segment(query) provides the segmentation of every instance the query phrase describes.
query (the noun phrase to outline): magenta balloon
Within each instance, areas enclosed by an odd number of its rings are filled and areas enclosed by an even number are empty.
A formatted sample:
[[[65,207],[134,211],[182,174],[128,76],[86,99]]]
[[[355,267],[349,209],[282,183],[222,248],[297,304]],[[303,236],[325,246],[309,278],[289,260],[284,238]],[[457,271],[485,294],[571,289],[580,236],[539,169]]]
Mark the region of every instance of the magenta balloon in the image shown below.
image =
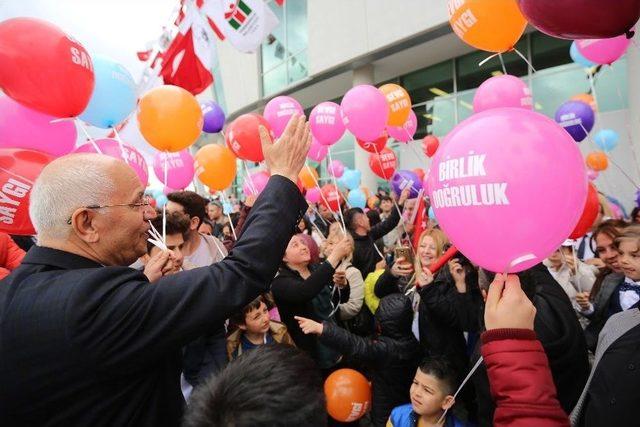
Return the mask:
[[[269,123],[276,138],[280,137],[284,131],[292,115],[296,114],[301,115],[305,115],[301,105],[295,99],[288,96],[278,96],[269,101],[265,107],[263,116],[268,123]]]
[[[144,188],[148,183],[148,169],[147,164],[144,158],[134,147],[124,144],[120,146],[119,142],[113,139],[106,138],[104,139],[94,140],[102,155],[103,154],[126,162],[137,174]],[[87,143],[75,149],[73,153],[97,153],[97,152],[92,143]]]
[[[406,143],[412,140],[417,130],[418,123],[416,114],[412,109],[408,118],[406,122],[400,127],[388,126],[386,127],[388,135],[398,141]]]
[[[187,149],[178,152],[170,153],[158,152],[155,156],[153,166],[155,175],[162,183],[171,188],[179,189],[183,189],[189,186],[193,180],[195,171],[194,166],[194,159]],[[167,160],[167,183],[164,182],[164,163],[165,157]]]
[[[447,137],[434,157],[427,184],[433,208],[441,226],[454,245],[474,263],[490,271],[515,273],[531,267],[551,255],[572,232],[582,213],[587,195],[587,178],[584,162],[578,146],[566,132],[552,120],[536,112],[515,108],[502,108],[479,113],[459,124]]]
[[[597,64],[606,65],[610,65],[624,55],[632,41],[623,35],[614,38],[606,39],[600,39],[580,40],[576,41],[576,45],[580,53],[588,60]]]
[[[317,203],[320,201],[321,197],[321,192],[319,188],[315,187],[307,190],[305,196],[306,200],[311,203]]]
[[[68,120],[54,121],[58,118],[27,108],[6,96],[0,98],[0,148],[18,148],[36,150],[57,157],[70,153],[75,147],[77,136],[75,122]]]
[[[343,122],[348,130],[357,138],[366,141],[372,141],[379,137],[385,129],[389,113],[386,97],[376,88],[370,85],[358,85],[349,90],[342,99],[341,105]]]
[[[330,175],[334,176],[336,178],[340,178],[344,174],[345,168],[343,164],[340,160],[332,160],[334,161],[330,162],[327,169]]]
[[[313,136],[320,144],[327,145],[332,145],[343,137],[345,130],[345,126],[342,120],[341,109],[338,104],[331,102],[322,102],[314,107],[310,114],[309,120],[311,132]]]
[[[312,160],[317,162],[321,162],[327,156],[329,147],[320,143],[313,136],[311,146],[307,155],[308,158]]]
[[[510,107],[533,110],[533,101],[531,91],[526,83],[519,78],[511,75],[502,75],[490,78],[481,84],[474,97],[473,105],[475,113],[497,108]]]
[[[252,173],[249,179],[245,178],[245,181],[243,187],[243,191],[246,196],[254,195],[255,196],[259,195],[263,191],[267,184],[270,176],[267,172],[261,171],[260,172]]]
[[[633,27],[640,17],[640,0],[518,0],[520,8],[529,23],[541,31],[555,37],[575,40],[579,39],[610,38],[623,34]]]

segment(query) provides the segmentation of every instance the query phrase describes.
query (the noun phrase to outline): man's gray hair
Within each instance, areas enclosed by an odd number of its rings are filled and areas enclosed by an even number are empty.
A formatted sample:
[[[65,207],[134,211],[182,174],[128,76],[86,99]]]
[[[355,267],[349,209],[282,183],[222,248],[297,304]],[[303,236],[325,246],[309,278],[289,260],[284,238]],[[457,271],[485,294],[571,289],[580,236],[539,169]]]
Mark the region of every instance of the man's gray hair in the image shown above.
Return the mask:
[[[113,167],[113,159],[99,154],[74,154],[57,159],[46,166],[35,182],[31,193],[29,211],[30,217],[39,238],[56,239],[66,239],[72,229],[67,221],[76,209],[86,206],[107,204],[115,191],[115,184],[113,177],[109,176],[109,168]]]

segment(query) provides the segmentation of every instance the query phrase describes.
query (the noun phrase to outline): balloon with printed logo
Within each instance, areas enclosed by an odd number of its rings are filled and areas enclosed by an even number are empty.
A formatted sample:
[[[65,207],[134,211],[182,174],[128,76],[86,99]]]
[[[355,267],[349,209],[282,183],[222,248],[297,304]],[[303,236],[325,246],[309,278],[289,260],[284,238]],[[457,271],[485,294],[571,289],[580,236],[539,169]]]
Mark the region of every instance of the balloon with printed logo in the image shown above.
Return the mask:
[[[382,151],[386,146],[389,137],[386,131],[385,131],[377,138],[367,142],[359,139],[356,139],[357,144],[366,151],[370,153],[378,153]]]
[[[578,146],[567,133],[552,120],[536,112],[517,108],[504,108],[481,112],[460,123],[447,137],[433,159],[428,178],[428,188],[431,202],[440,225],[455,246],[475,264],[490,271],[516,273],[539,263],[556,250],[576,226],[587,196],[587,180],[585,167]]]
[[[265,107],[263,115],[264,119],[269,123],[275,137],[279,138],[284,131],[292,116],[296,114],[300,116],[304,116],[304,111],[298,101],[288,96],[279,96],[270,100]]]
[[[256,162],[260,162],[264,160],[259,130],[260,126],[264,126],[273,139],[273,133],[269,124],[263,117],[257,114],[251,113],[242,115],[228,125],[225,137],[227,145],[238,158],[245,160]]]
[[[339,160],[332,160],[329,164],[327,170],[331,176],[336,177],[334,178],[339,178],[343,176],[345,169],[344,164]]]
[[[307,165],[305,165],[302,169],[299,174],[299,179],[301,182],[304,189],[310,189],[317,186],[319,177],[317,171],[313,168]]]
[[[601,39],[579,40],[576,43],[579,52],[588,60],[600,65],[610,65],[622,57],[626,52],[632,40],[623,35],[610,39]]]
[[[529,22],[539,30],[554,37],[573,40],[578,39],[603,38],[609,38],[624,34],[631,29],[640,17],[640,0],[618,0],[605,3],[595,0],[518,0],[521,11]]]
[[[137,116],[140,131],[148,143],[155,148],[161,151],[178,152],[193,144],[201,134],[203,121],[201,108],[195,97],[183,88],[170,85],[164,85],[152,89],[143,95],[139,102]]]
[[[358,170],[346,169],[343,174],[339,181],[339,184],[343,184],[344,187],[349,190],[353,190],[359,187],[361,182],[362,173]]]
[[[236,167],[236,157],[232,151],[226,146],[215,144],[208,144],[199,149],[194,158],[195,173],[199,180],[213,190],[221,191],[229,187],[235,178],[237,170]]]
[[[367,200],[366,196],[362,190],[358,188],[349,191],[347,198],[347,203],[353,208],[358,208],[365,209]]]
[[[369,166],[374,173],[381,178],[388,180],[392,177],[395,172],[397,165],[397,158],[395,152],[389,148],[385,148],[378,154],[370,154],[369,159]]]
[[[588,187],[588,194],[582,214],[577,224],[568,239],[577,239],[585,235],[590,230],[598,215],[600,207],[598,193],[594,185],[590,183]]]
[[[100,139],[93,141],[100,151],[98,152],[93,143],[86,143],[80,146],[73,151],[75,153],[97,153],[109,156],[125,162],[134,170],[141,182],[143,187],[146,187],[148,183],[148,169],[145,157],[133,147],[126,144],[121,144],[116,140],[108,138]]]
[[[315,187],[308,189],[306,191],[305,197],[308,202],[313,203],[317,203],[320,201],[321,197],[321,192],[319,188]]]
[[[570,56],[575,63],[585,68],[593,68],[596,64],[590,61],[583,56],[578,49],[576,42],[575,41],[571,43],[570,52]]]
[[[343,201],[343,197],[338,188],[332,184],[327,184],[322,187],[321,191],[323,196],[321,202],[327,208],[334,212],[338,212]]]
[[[436,136],[432,135],[428,135],[423,138],[423,151],[426,156],[430,158],[434,156],[437,151],[439,147],[439,140]]]
[[[376,88],[370,85],[358,85],[349,90],[344,96],[341,103],[341,111],[343,121],[346,127],[355,137],[364,141],[372,141],[379,137],[384,131],[388,121],[389,113],[386,97]]]
[[[607,156],[604,152],[600,151],[593,151],[587,155],[586,160],[586,165],[591,169],[597,172],[605,171],[608,167],[609,162]]]
[[[97,55],[92,58],[95,76],[95,87],[88,105],[79,117],[83,121],[100,128],[111,128],[124,121],[135,108],[137,100],[136,91],[136,84],[130,72],[121,64],[104,56]]]
[[[326,146],[334,144],[341,139],[344,134],[346,129],[342,119],[341,111],[341,107],[337,104],[333,102],[322,102],[314,107],[311,112],[309,118],[309,123],[311,132],[314,138],[319,143]]]
[[[580,101],[585,103],[589,105],[596,114],[598,110],[598,109],[596,101],[593,95],[587,94],[586,93],[582,94],[576,95],[570,98],[570,100],[575,101]]]
[[[153,166],[156,177],[165,185],[171,188],[179,189],[183,189],[189,186],[193,180],[195,171],[194,164],[194,159],[187,149],[176,153],[157,152],[154,158]],[[167,169],[167,181],[165,181],[165,158]]]
[[[29,108],[34,109],[55,117],[75,117],[84,111],[88,104],[94,89],[95,79],[91,57],[83,46],[56,26],[40,19],[21,17],[6,20],[0,23],[0,89],[11,98]]]
[[[202,130],[206,133],[216,133],[220,132],[223,128],[226,120],[224,111],[222,109],[216,102],[210,100],[202,103],[200,105],[203,115],[203,126]]]
[[[397,84],[390,83],[382,86],[379,89],[385,96],[388,106],[389,114],[387,122],[387,125],[392,126],[403,126],[409,117],[411,110],[412,103],[409,95],[405,89]]]
[[[371,406],[371,400],[372,396],[371,387],[368,380],[361,374],[357,371],[350,369],[339,369],[327,377],[324,386],[324,392],[326,397],[327,411],[332,418],[341,422],[353,422],[359,419],[367,413]]]
[[[618,145],[620,137],[619,137],[618,133],[611,129],[603,129],[598,132],[594,137],[595,144],[602,150],[606,152],[612,151]]]
[[[77,136],[76,126],[73,122],[68,120],[56,121],[55,117],[46,114],[26,107],[7,97],[0,97],[0,148],[15,148],[30,149],[43,152],[52,156],[57,157],[70,153],[75,147]]]
[[[576,142],[580,142],[584,140],[592,129],[595,122],[595,115],[591,107],[583,102],[579,101],[568,101],[561,105],[556,112],[555,117],[556,122],[566,130]]]
[[[500,53],[512,50],[526,29],[527,22],[518,7],[516,0],[449,0],[448,4],[450,24],[457,36],[470,45],[478,49],[490,52]]]
[[[21,149],[0,149],[0,204],[0,231],[10,234],[19,235],[35,235],[36,231],[31,222],[29,214],[29,204],[31,191],[34,183],[44,167],[52,161],[53,157],[37,151]]]
[[[328,146],[322,144],[317,141],[313,136],[312,141],[307,157],[308,158],[316,162],[320,162],[324,160],[328,153]]]
[[[422,188],[422,180],[414,172],[407,170],[399,170],[391,177],[391,187],[396,195],[399,196],[405,188],[410,188],[409,198],[412,199],[418,197],[419,192]]]
[[[261,172],[252,173],[249,178],[245,178],[243,188],[243,192],[245,196],[249,196],[253,195],[256,196],[260,195],[266,186],[269,180],[270,176],[267,172],[263,171],[259,171]]]
[[[400,142],[408,142],[412,140],[417,130],[417,117],[414,111],[411,110],[408,118],[403,125],[399,127],[391,126],[387,126],[386,129],[389,136]]]
[[[519,78],[511,75],[501,75],[492,77],[483,82],[478,89],[474,97],[473,104],[474,112],[477,113],[491,109],[506,107],[522,108],[530,110],[533,110],[533,101],[531,91],[526,83]]]

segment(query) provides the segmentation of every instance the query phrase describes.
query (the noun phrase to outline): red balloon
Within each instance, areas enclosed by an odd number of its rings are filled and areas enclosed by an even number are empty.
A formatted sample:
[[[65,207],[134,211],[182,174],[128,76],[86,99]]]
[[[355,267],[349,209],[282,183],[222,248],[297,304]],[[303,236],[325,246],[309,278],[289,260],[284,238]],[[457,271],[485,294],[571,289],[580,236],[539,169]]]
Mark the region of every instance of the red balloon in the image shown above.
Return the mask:
[[[75,117],[82,113],[87,106],[94,89],[94,72],[90,56],[83,46],[54,25],[42,20],[31,18],[13,18],[0,23],[0,88],[9,96],[18,102],[28,107],[56,117]]]
[[[600,208],[598,194],[594,185],[590,183],[589,185],[587,199],[583,213],[574,230],[569,237],[571,239],[576,239],[582,237],[590,230],[598,215]]]
[[[419,178],[421,183],[423,180],[424,182],[425,175],[425,171],[421,168],[417,168],[412,170]]]
[[[29,203],[30,195],[34,182],[45,166],[53,160],[52,156],[37,151],[20,149],[0,149],[0,190],[1,194],[0,205],[0,231],[11,234],[24,235],[35,235],[36,233],[29,216]]]
[[[157,206],[157,202],[154,198],[150,197],[149,200],[150,205],[154,208]]]
[[[259,131],[259,126],[265,126],[273,139],[273,133],[269,124],[261,115],[252,113],[241,115],[229,124],[226,131],[226,141],[227,145],[234,153],[238,158],[255,162],[259,162],[264,160]]]
[[[334,212],[338,212],[340,209],[342,203],[343,197],[337,187],[332,184],[326,184],[321,189],[323,196],[320,202],[329,209]]]
[[[369,159],[369,166],[374,173],[381,178],[388,180],[394,175],[397,165],[397,158],[393,150],[385,148],[378,154],[370,154]]]
[[[424,137],[423,142],[423,150],[426,156],[430,158],[434,156],[439,147],[439,141],[437,137],[433,135],[429,135]]]
[[[579,39],[599,39],[616,37],[632,29],[640,17],[640,0],[619,0],[603,2],[602,0],[518,0],[520,9],[528,21],[539,30],[554,37],[574,40]]]
[[[389,137],[385,130],[382,135],[374,141],[366,142],[356,138],[358,145],[366,151],[372,153],[380,153],[385,147]]]

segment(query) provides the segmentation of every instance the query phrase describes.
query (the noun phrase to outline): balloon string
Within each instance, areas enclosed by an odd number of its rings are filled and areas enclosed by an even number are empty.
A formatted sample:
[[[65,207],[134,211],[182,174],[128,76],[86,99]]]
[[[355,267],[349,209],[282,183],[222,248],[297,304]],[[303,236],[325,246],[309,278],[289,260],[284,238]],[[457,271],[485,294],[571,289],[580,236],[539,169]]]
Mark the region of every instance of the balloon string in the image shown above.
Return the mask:
[[[506,68],[505,63],[503,57],[501,53],[498,54],[498,55],[502,68],[504,74],[506,75],[508,74]]]
[[[339,201],[338,206],[338,213],[341,221],[342,229],[346,235],[347,231],[341,207]],[[339,195],[343,197],[341,192],[338,190],[337,181],[334,174],[329,174],[332,176],[333,184],[335,188]],[[331,147],[328,147],[328,159],[331,165],[333,161],[331,153]]]
[[[168,177],[168,152],[166,151],[162,154],[164,154],[164,183],[165,187],[167,187]],[[163,231],[162,238],[163,236],[163,241],[166,242],[166,202],[163,206]]]
[[[532,64],[519,50],[514,47],[513,51],[524,60],[525,63],[529,66],[533,73],[537,73],[537,71]]]
[[[315,176],[312,172],[312,170],[308,164],[308,161],[305,165],[305,167],[306,167],[316,186],[320,191],[320,195],[322,199],[325,203],[325,206],[330,210],[328,201],[325,197],[324,194],[320,188],[319,183]],[[320,215],[320,217],[325,224],[327,224],[327,222]],[[332,212],[334,219],[337,220],[336,214]]]
[[[457,397],[463,388],[472,376],[477,370],[483,361],[483,356],[480,356],[473,367],[472,367],[470,371],[464,379],[456,391],[453,396],[454,402]],[[436,424],[439,424],[444,421],[445,417],[449,410],[449,408],[447,408],[442,415],[438,420]]]
[[[258,194],[258,192],[251,176],[247,165],[245,161],[243,160],[242,159],[242,164],[243,164],[246,175],[250,189],[250,190],[256,197]]]
[[[478,66],[481,67],[486,63],[492,59],[498,56],[499,54],[500,53],[496,53],[486,58],[479,63]]]
[[[232,230],[232,233],[234,237],[234,241],[235,239],[237,242],[237,237],[234,225],[229,212],[228,214],[227,212],[227,218],[228,216],[230,226]],[[220,193],[220,197],[223,201],[223,204],[227,204],[228,203],[224,192],[220,190],[219,195]]]
[[[631,133],[631,126],[628,121],[625,126],[627,133],[627,140],[634,158],[634,164],[638,173],[638,176],[640,176],[640,164],[638,161],[638,157],[633,141]],[[620,103],[623,104],[624,102],[621,91],[619,79],[613,79],[616,83],[616,91],[619,98]],[[611,66],[609,69],[612,70]],[[635,41],[634,39],[631,40]]]
[[[99,147],[96,143],[94,139],[91,137],[83,123],[77,118],[74,119],[74,120],[83,132],[90,142],[98,154],[103,154]]]
[[[129,164],[128,157],[125,153],[124,146],[124,145],[122,141],[116,128],[116,127],[111,128],[113,129],[116,139],[119,144],[120,149],[122,158],[124,159],[127,164]]]

